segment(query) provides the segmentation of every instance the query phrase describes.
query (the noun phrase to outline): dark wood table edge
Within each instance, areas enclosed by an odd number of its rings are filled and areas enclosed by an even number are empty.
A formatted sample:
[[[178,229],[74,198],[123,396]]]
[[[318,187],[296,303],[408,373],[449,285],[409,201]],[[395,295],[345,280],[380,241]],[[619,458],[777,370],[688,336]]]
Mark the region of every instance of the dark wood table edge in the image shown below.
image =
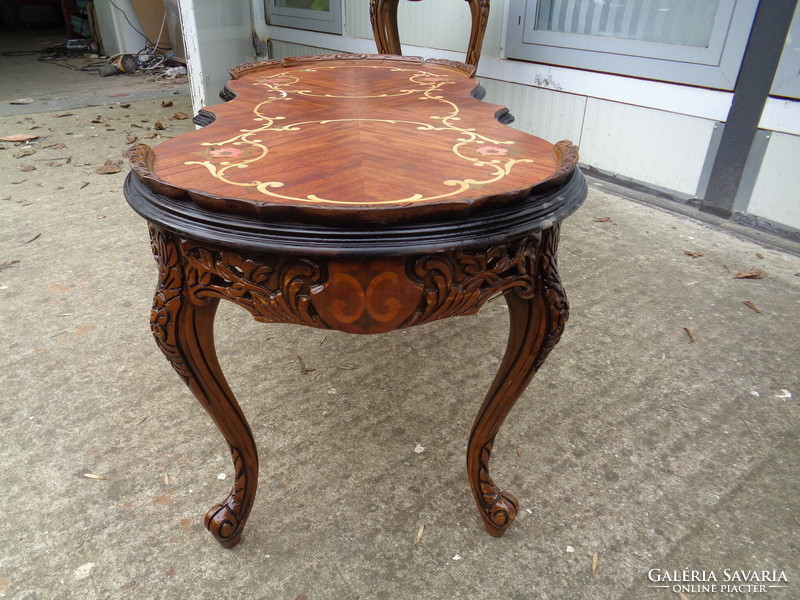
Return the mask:
[[[149,222],[178,234],[211,244],[217,244],[248,252],[290,252],[345,256],[380,256],[435,252],[449,249],[492,244],[544,229],[563,220],[579,208],[587,195],[587,183],[581,171],[576,167],[562,186],[528,197],[522,201],[482,211],[468,218],[394,225],[379,225],[361,224],[351,227],[335,224],[327,225],[280,220],[271,221],[221,213],[197,206],[189,202],[156,193],[131,172],[125,180],[124,193],[130,207]]]

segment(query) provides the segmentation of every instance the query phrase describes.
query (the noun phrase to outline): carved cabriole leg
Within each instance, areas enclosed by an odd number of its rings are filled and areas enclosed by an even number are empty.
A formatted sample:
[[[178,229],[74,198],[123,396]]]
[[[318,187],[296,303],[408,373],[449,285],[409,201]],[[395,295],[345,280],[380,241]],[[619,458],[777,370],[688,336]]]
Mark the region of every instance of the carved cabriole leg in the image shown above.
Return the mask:
[[[150,230],[153,249],[160,273],[151,318],[151,327],[159,347],[214,421],[229,445],[234,463],[235,474],[234,485],[228,497],[220,504],[210,509],[205,518],[206,527],[223,546],[231,548],[240,541],[243,528],[253,504],[257,486],[258,464],[255,446],[250,428],[220,368],[214,347],[213,324],[219,298],[189,298],[188,280],[180,253],[179,242],[168,233],[151,226]]]
[[[493,481],[489,473],[489,459],[497,432],[535,373],[559,339],[568,316],[568,304],[557,273],[556,254],[558,239],[558,226],[543,232],[540,244],[534,258],[528,264],[535,282],[531,293],[515,288],[505,295],[510,315],[510,331],[506,351],[499,369],[474,422],[468,445],[467,466],[472,491],[488,533],[496,537],[502,536],[511,524],[519,509],[519,502],[514,496],[501,490]]]

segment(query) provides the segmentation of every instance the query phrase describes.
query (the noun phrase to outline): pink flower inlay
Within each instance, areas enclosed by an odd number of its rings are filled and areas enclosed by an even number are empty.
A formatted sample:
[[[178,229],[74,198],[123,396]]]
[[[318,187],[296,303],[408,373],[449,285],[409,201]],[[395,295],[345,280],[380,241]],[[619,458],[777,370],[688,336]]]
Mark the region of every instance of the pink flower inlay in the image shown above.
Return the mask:
[[[504,156],[508,154],[508,149],[491,146],[482,146],[478,148],[475,151],[483,156]]]
[[[227,147],[222,147],[220,148],[215,148],[210,151],[211,156],[216,157],[214,158],[238,157],[243,154],[243,150],[237,148]]]

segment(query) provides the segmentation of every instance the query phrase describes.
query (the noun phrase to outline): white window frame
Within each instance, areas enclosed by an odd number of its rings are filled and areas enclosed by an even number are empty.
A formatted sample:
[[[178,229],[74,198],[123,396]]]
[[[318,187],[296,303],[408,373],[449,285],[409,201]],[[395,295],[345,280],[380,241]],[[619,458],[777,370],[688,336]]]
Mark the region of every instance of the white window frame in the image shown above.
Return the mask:
[[[509,0],[505,57],[541,63],[725,90],[733,90],[759,0],[720,0],[708,47],[702,48],[625,39],[536,30],[534,26],[539,0]]]
[[[800,99],[800,5],[798,5],[794,14],[771,90],[771,95],[796,99]]]
[[[330,0],[330,11],[321,11],[283,7],[277,6],[275,0],[264,0],[266,4],[270,25],[328,33],[343,34],[342,11],[343,0]]]

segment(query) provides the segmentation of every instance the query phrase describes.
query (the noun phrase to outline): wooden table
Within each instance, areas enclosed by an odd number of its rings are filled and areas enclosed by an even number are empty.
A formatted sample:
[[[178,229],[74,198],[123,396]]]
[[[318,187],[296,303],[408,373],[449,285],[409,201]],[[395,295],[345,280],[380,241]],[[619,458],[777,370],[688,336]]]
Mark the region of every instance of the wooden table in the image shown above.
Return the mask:
[[[259,464],[251,429],[220,369],[213,342],[213,319],[220,298],[246,308],[258,321],[297,324],[361,334],[386,332],[453,316],[474,314],[491,298],[503,294],[510,310],[510,332],[506,353],[474,422],[468,443],[467,468],[473,495],[488,533],[502,536],[518,512],[519,501],[492,482],[488,462],[496,434],[518,397],[559,339],[568,316],[568,306],[555,264],[560,222],[586,198],[586,183],[577,165],[577,148],[566,141],[555,145],[497,122],[508,110],[475,99],[480,90],[471,67],[455,62],[380,55],[337,55],[241,65],[222,94],[229,102],[203,110],[196,118],[207,127],[166,141],[153,150],[140,144],[130,150],[131,168],[124,190],[129,204],[148,221],[159,275],[150,321],[158,346],[218,426],[231,448],[236,478],[229,496],[205,515],[206,527],[227,548],[238,544],[256,492]]]

